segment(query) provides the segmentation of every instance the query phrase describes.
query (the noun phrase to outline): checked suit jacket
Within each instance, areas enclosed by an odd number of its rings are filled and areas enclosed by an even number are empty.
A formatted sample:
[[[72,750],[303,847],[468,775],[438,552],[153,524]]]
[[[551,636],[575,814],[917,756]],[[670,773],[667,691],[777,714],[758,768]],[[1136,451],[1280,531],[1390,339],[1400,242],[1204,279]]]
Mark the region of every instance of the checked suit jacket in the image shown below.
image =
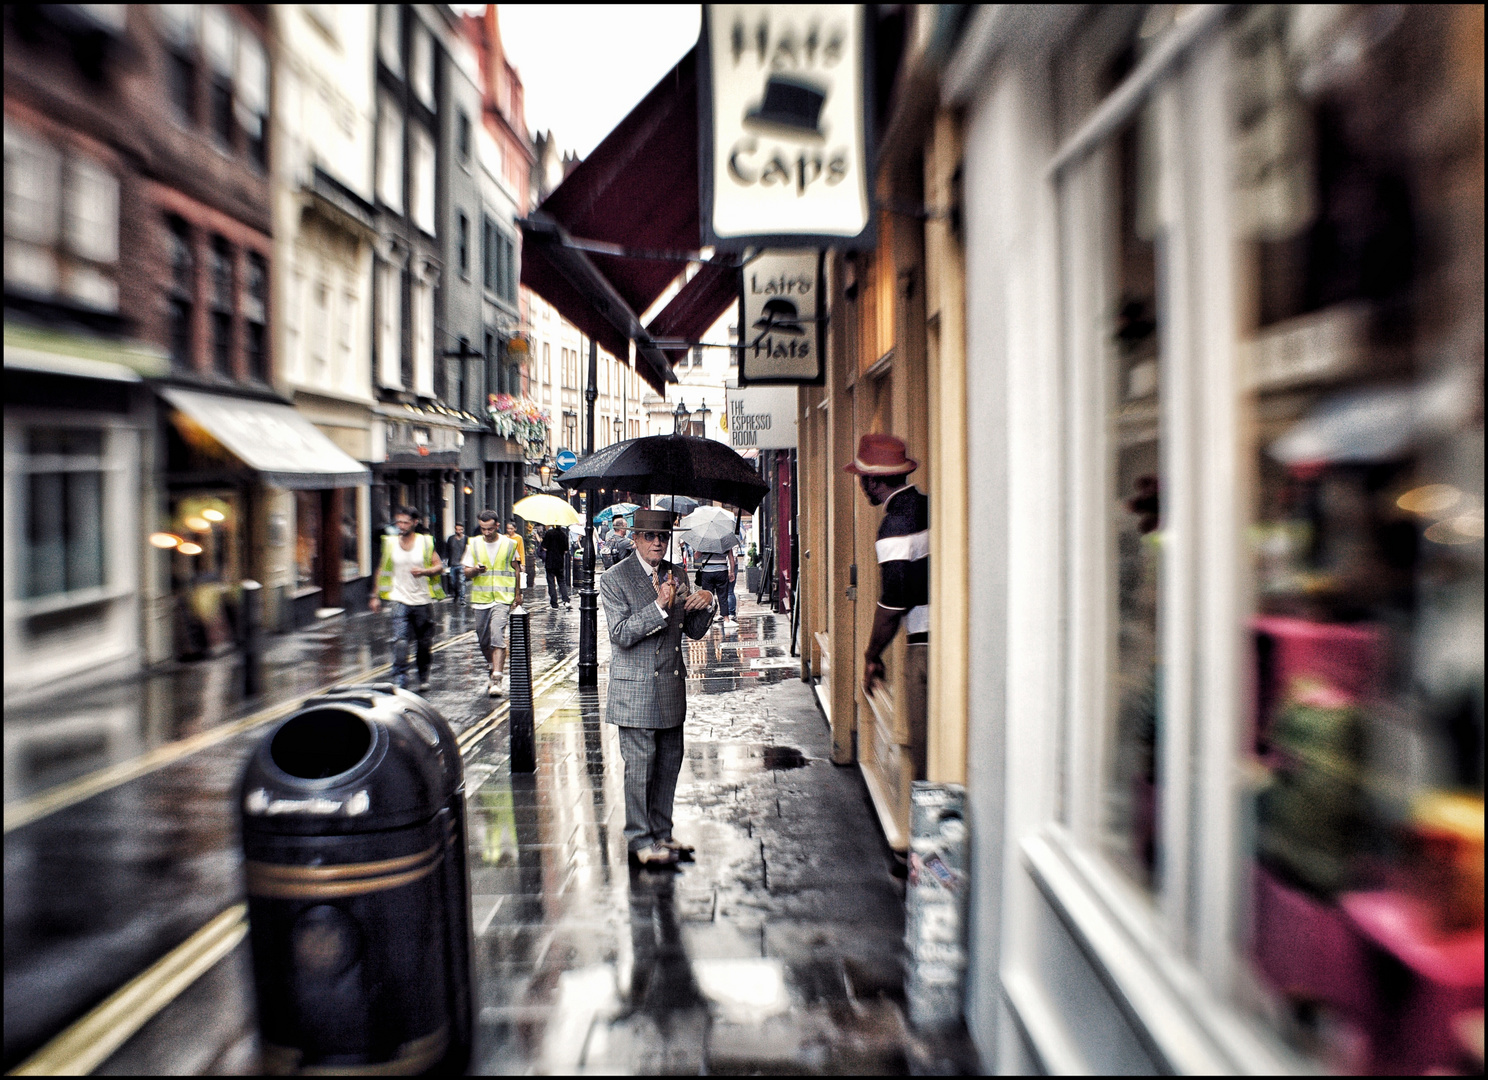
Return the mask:
[[[638,559],[632,555],[602,574],[599,591],[608,624],[611,652],[606,720],[619,726],[666,729],[684,723],[686,707],[685,684],[687,673],[681,641],[684,630],[690,638],[701,639],[709,629],[717,606],[684,613],[683,602],[692,589],[682,568],[663,560],[657,567],[663,580],[670,571],[678,580],[677,596],[667,617],[657,607],[656,589]]]

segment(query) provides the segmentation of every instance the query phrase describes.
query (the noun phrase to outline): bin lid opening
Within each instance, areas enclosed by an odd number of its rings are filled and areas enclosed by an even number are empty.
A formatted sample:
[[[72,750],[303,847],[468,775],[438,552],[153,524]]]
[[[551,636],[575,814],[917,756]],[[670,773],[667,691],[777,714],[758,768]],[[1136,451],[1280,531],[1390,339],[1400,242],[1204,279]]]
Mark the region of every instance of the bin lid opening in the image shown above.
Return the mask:
[[[317,780],[336,776],[353,768],[365,757],[371,746],[372,734],[370,727],[362,718],[345,709],[324,708],[307,712],[287,720],[274,737],[270,749],[271,758],[279,769],[295,778]]]

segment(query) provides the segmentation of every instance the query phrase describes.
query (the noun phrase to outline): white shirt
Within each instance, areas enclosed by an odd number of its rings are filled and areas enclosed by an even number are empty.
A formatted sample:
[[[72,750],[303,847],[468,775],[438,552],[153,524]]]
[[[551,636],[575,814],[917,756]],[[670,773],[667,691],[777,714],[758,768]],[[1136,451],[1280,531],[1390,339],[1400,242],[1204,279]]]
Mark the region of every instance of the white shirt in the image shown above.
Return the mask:
[[[653,584],[659,584],[659,563],[654,567],[642,557],[638,549],[633,556],[642,567],[647,577],[653,581]],[[662,606],[658,600],[655,605],[664,617],[669,615],[668,610]]]
[[[389,596],[391,601],[411,606],[425,606],[432,602],[428,586],[428,578],[422,577],[415,578],[411,572],[414,567],[422,568],[424,564],[424,534],[413,533],[414,541],[411,550],[403,550],[400,537],[392,538],[392,585]]]

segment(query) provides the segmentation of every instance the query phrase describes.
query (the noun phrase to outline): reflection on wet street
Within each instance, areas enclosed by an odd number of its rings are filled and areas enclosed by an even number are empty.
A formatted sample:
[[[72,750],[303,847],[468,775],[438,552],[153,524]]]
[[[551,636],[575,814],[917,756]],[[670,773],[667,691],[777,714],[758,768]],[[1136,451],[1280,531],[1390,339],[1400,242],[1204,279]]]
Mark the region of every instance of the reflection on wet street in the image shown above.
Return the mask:
[[[857,771],[831,765],[828,732],[788,647],[789,621],[747,603],[738,626],[687,644],[690,677],[685,761],[676,798],[677,836],[696,847],[696,861],[671,871],[628,868],[623,837],[622,775],[616,729],[602,722],[608,644],[601,621],[601,686],[581,694],[576,684],[577,611],[550,610],[540,600],[533,613],[537,773],[510,774],[503,702],[489,700],[465,612],[444,612],[430,698],[450,721],[465,749],[478,1003],[474,1072],[901,1071],[915,1062],[954,1063],[955,1052],[917,1039],[902,1020],[903,894]],[[129,739],[82,741],[77,760],[60,751],[6,789],[6,1066],[12,1068],[124,983],[242,900],[241,863],[230,794],[248,751],[277,715],[310,689],[374,673],[387,659],[385,618],[360,616],[277,643],[263,697],[247,702],[235,695],[236,665],[225,658],[68,704],[77,716],[111,715]],[[257,1054],[245,944],[232,951],[111,1053],[99,1072],[218,1072],[255,1067]],[[244,729],[53,810],[44,801],[68,781],[111,776],[97,768],[165,751],[233,719]],[[36,814],[13,826],[11,812]]]

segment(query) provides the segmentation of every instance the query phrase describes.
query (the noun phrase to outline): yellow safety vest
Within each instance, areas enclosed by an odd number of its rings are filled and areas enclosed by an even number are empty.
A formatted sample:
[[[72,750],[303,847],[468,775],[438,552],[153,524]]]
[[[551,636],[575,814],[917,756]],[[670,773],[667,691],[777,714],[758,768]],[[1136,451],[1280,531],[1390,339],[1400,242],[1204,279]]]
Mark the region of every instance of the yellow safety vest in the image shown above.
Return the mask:
[[[383,536],[382,558],[377,578],[378,597],[383,600],[389,599],[392,587],[393,561],[392,544],[398,541],[398,536]],[[434,560],[434,550],[433,537],[427,534],[419,534],[423,539],[423,567],[432,568]],[[427,577],[423,579],[427,584],[432,600],[444,600],[446,596],[438,577]]]
[[[507,536],[499,537],[494,547],[487,544],[481,535],[470,539],[469,549],[478,572],[471,580],[470,601],[471,605],[508,604],[514,602],[516,585],[515,558],[518,549],[517,543]]]

